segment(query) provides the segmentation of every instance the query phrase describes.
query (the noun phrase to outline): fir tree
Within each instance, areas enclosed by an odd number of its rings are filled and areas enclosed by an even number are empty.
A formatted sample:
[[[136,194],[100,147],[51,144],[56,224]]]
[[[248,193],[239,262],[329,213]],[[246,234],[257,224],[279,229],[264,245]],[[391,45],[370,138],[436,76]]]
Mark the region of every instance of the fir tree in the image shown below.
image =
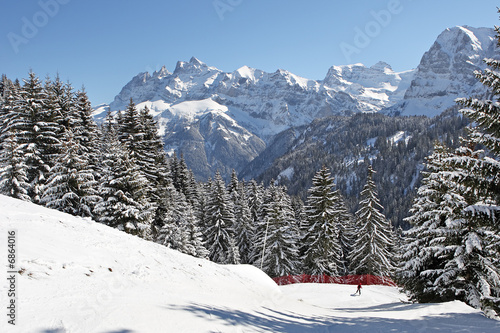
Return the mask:
[[[8,129],[11,129],[12,124],[11,123],[15,118],[15,112],[14,108],[19,99],[19,90],[4,74],[0,82],[2,89],[0,96],[0,142],[3,142],[7,137],[11,137],[13,133]]]
[[[48,103],[47,95],[38,77],[31,71],[28,79],[24,80],[24,84],[19,93],[19,100],[15,107],[14,114],[15,120],[10,129],[16,130],[18,134],[18,142],[21,144],[26,144],[25,155],[28,168],[27,172],[28,180],[30,185],[29,194],[33,202],[39,203],[40,199],[41,189],[46,181],[46,177],[59,151],[60,142],[56,134],[60,132],[60,127],[54,120],[52,111],[46,107]]]
[[[254,231],[250,209],[248,204],[248,200],[245,193],[245,186],[243,182],[238,183],[238,187],[234,193],[233,198],[235,221],[233,229],[235,237],[236,244],[239,250],[240,262],[244,264],[248,264],[252,263],[253,241],[254,235]]]
[[[27,176],[27,167],[23,152],[23,146],[18,144],[15,134],[14,134],[2,141],[2,149],[0,152],[0,193],[19,199],[26,201],[31,201],[28,192],[29,186]]]
[[[73,125],[73,129],[74,137],[79,146],[80,153],[85,160],[89,167],[93,172],[94,177],[97,181],[100,177],[99,157],[101,154],[99,144],[100,136],[99,129],[92,116],[93,109],[84,88],[76,93],[73,111],[76,119]]]
[[[342,252],[340,275],[345,275],[349,274],[350,254],[354,245],[354,242],[356,230],[354,223],[354,217],[348,210],[345,202],[343,197],[337,189],[336,194],[335,207],[335,215],[338,220],[338,230],[339,234],[338,237]]]
[[[229,237],[229,244],[227,260],[227,264],[240,264],[241,262],[239,251],[239,249],[233,237]]]
[[[294,216],[291,204],[290,198],[283,187],[279,187],[271,184],[267,191],[264,201],[263,213],[260,220],[261,230],[265,230],[264,234],[259,234],[256,248],[261,254],[260,260],[254,260],[254,265],[259,265],[263,271],[272,277],[284,276],[294,274],[299,270],[299,266],[297,242],[299,233],[298,228],[294,223]]]
[[[77,216],[81,216],[85,217],[92,216],[92,210],[94,206],[100,199],[97,194],[97,183],[94,178],[94,171],[90,169],[85,155],[81,150],[78,140],[74,139],[72,133],[68,130],[64,139],[62,147],[63,149],[54,166],[50,169],[49,176],[46,183],[42,189],[42,194],[40,202],[46,206],[52,208]]]
[[[146,188],[147,181],[135,163],[134,159],[130,158],[128,151],[118,139],[117,135],[112,132],[107,134],[108,138],[107,147],[104,160],[103,174],[99,188],[99,194],[103,200],[97,204],[94,210],[97,216],[98,221],[127,232],[138,235],[146,239],[152,239],[152,233],[151,226],[153,218],[153,211],[151,206],[146,197]]]
[[[162,140],[158,133],[158,129],[157,122],[154,120],[147,107],[143,107],[138,114],[138,118],[136,138],[133,148],[137,157],[137,162],[147,179],[152,184],[153,188],[157,185],[160,176],[159,171],[164,165],[166,161],[165,153],[163,146]]]
[[[163,226],[166,219],[174,203],[175,198],[176,190],[170,177],[167,161],[165,161],[165,164],[162,164],[157,172],[158,172],[158,176],[157,183],[155,190],[155,195],[153,199],[155,202],[155,210],[152,228],[153,239],[156,239],[157,235],[159,231]]]
[[[207,210],[205,224],[205,229],[206,246],[209,251],[209,259],[218,263],[229,263],[230,259],[229,253],[231,246],[230,241],[233,236],[232,233],[234,222],[233,206],[228,194],[223,180],[219,172],[217,173],[210,191],[206,209]]]
[[[393,235],[390,223],[381,212],[383,208],[380,204],[376,190],[376,186],[373,180],[374,171],[369,164],[367,181],[361,193],[360,209],[356,213],[356,237],[350,257],[350,270],[355,274],[371,274],[381,276],[390,276],[393,270],[392,254],[393,242]]]
[[[259,184],[254,180],[252,180],[247,184],[247,189],[248,205],[250,210],[252,223],[255,229],[259,220],[261,208],[263,204],[264,190],[263,185]]]
[[[135,144],[138,140],[137,135],[139,131],[139,122],[137,109],[135,104],[130,97],[130,101],[124,113],[119,112],[117,119],[118,128],[117,126],[119,140],[134,154],[136,149]]]
[[[183,194],[175,191],[173,194],[173,199],[172,204],[165,218],[164,225],[160,230],[156,241],[168,247],[189,255],[202,257],[206,254],[206,250],[199,250],[203,249],[199,232],[196,225],[196,218],[191,208],[187,202]]]
[[[446,160],[453,154],[444,146],[436,141],[433,154],[427,158],[426,169],[424,176],[411,210],[412,215],[406,219],[413,227],[404,233],[404,243],[400,253],[401,266],[396,275],[400,283],[410,292],[413,299],[424,302],[448,301],[454,299],[455,295],[444,288],[434,284],[444,267],[453,257],[452,249],[447,247],[450,238],[454,232],[450,222],[459,219],[463,206],[463,199],[457,190],[456,186],[446,178],[451,169],[446,164]]]
[[[307,274],[316,275],[323,275],[338,276],[343,270],[342,260],[343,256],[342,247],[339,240],[340,232],[339,227],[340,221],[336,211],[336,203],[339,199],[337,198],[339,194],[333,191],[334,183],[328,169],[324,167],[313,177],[313,185],[309,190],[306,209],[306,233],[304,243],[306,249],[304,259],[304,266]]]

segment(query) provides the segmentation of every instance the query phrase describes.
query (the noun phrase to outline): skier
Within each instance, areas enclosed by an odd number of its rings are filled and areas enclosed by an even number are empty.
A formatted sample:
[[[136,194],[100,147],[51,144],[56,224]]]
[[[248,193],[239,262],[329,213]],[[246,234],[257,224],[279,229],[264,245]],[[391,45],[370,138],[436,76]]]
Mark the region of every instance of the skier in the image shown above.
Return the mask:
[[[360,282],[357,287],[357,290],[354,295],[356,295],[358,292],[360,296],[361,294],[361,290],[362,286]]]

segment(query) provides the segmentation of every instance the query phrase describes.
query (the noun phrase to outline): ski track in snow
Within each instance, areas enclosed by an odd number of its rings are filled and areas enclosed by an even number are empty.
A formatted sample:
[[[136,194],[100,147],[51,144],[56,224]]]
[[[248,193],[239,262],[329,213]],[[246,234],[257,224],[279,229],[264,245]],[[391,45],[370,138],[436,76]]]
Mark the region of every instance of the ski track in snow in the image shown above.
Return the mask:
[[[5,268],[7,256],[7,230],[17,230],[17,269],[23,272],[17,276],[18,307],[15,327],[7,323],[7,290],[6,272],[2,278],[0,303],[4,313],[0,318],[0,332],[44,333],[81,332],[117,333],[150,332],[404,332],[500,332],[500,323],[486,318],[478,311],[458,301],[438,304],[409,304],[397,288],[382,286],[364,286],[361,296],[352,297],[357,286],[325,284],[298,284],[278,287],[269,277],[255,267],[246,265],[220,265],[188,256],[97,223],[0,195],[0,255]]]

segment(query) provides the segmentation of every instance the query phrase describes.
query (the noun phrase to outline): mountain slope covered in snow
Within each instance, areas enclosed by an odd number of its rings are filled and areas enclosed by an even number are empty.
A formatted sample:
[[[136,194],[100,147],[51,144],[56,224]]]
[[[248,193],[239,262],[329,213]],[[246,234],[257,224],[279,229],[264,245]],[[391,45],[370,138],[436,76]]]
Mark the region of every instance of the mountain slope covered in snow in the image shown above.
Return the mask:
[[[361,112],[376,112],[399,101],[412,78],[413,71],[395,73],[388,64],[381,62],[369,68],[361,64],[331,67],[324,80],[318,81],[303,78],[284,70],[270,73],[244,66],[230,73],[209,66],[194,57],[188,62],[178,62],[173,74],[164,67],[153,74],[141,73],[132,79],[121,91],[110,105],[98,108],[95,113],[96,120],[103,120],[107,110],[116,111],[125,109],[131,98],[136,102],[138,110],[147,106],[158,120],[167,151],[182,154],[199,179],[206,180],[217,171],[228,177],[233,169],[239,172],[265,149],[266,143],[276,134],[291,127],[308,124],[314,119],[337,114],[349,114]]]
[[[474,71],[486,69],[486,64],[482,61],[486,58],[498,58],[498,50],[496,46],[495,31],[490,28],[475,28],[467,26],[457,26],[446,30],[440,34],[435,42],[423,56],[418,66],[413,79],[402,100],[382,112],[390,114],[435,116],[454,105],[455,98],[474,96],[483,96],[486,92],[485,87],[475,78]]]
[[[494,30],[489,28],[475,28],[464,26],[447,29],[439,35],[436,41],[424,55],[416,70],[396,72],[386,63],[380,62],[370,67],[358,64],[331,67],[323,80],[305,79],[281,68],[272,73],[244,66],[232,72],[225,72],[206,64],[194,57],[188,62],[179,61],[172,73],[164,67],[152,73],[140,73],[125,85],[109,106],[100,106],[95,112],[96,120],[103,120],[107,110],[113,111],[124,110],[132,97],[139,109],[147,106],[159,121],[161,134],[165,134],[165,144],[168,151],[182,153],[199,180],[206,180],[219,170],[227,179],[233,168],[238,172],[263,152],[267,145],[272,144],[275,135],[290,128],[309,124],[315,119],[336,115],[379,112],[391,115],[418,115],[435,116],[454,105],[455,98],[485,94],[484,88],[474,77],[474,70],[484,69],[483,58],[495,56]],[[273,161],[266,160],[263,164],[267,165]]]
[[[5,314],[0,322],[0,331],[5,332],[209,332],[362,332],[385,331],[414,332],[420,330],[428,332],[498,332],[500,323],[486,318],[477,311],[460,302],[436,304],[410,304],[400,302],[406,298],[394,287],[364,286],[362,297],[353,297],[354,286],[306,284],[279,287],[259,269],[249,266],[223,266],[188,256],[97,223],[0,195],[0,231],[4,252],[4,264],[7,257],[7,231],[16,230],[16,246],[18,251],[17,270],[17,310],[16,326],[9,325]],[[6,279],[2,278],[2,307],[6,313],[8,285]]]

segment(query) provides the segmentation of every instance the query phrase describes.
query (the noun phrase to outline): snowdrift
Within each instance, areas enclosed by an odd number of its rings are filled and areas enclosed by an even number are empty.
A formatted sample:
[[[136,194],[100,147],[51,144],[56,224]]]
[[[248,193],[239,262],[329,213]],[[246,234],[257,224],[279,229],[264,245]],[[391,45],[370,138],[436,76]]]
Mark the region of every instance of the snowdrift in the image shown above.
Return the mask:
[[[208,261],[191,257],[94,222],[3,196],[0,196],[0,234],[2,239],[3,259],[7,260],[7,247],[5,243],[8,230],[17,230],[18,261],[16,267],[18,271],[18,308],[16,328],[20,332],[43,332],[53,330],[57,332],[103,332],[124,329],[140,332],[179,332],[205,326],[203,320],[187,311],[178,310],[195,304],[235,308],[246,302],[260,302],[280,294],[278,287],[266,274],[251,266],[221,266]],[[6,332],[3,328],[11,329],[3,313],[0,332]],[[4,284],[1,293],[3,301],[8,292]],[[3,302],[1,308],[5,309],[7,305]],[[3,280],[6,274],[4,269]]]
[[[279,287],[266,275],[253,266],[224,266],[188,256],[86,219],[79,218],[0,195],[0,255],[4,268],[7,264],[7,232],[15,229],[17,254],[16,271],[16,326],[8,324],[7,309],[9,284],[7,280],[7,270],[2,269],[0,299],[3,312],[0,318],[0,332],[103,332],[367,332],[388,331],[411,332],[500,332],[500,323],[487,319],[479,312],[460,302],[437,304],[403,304],[406,299],[394,286],[365,286],[361,296],[353,297],[355,287],[348,285],[322,284],[297,284]]]

